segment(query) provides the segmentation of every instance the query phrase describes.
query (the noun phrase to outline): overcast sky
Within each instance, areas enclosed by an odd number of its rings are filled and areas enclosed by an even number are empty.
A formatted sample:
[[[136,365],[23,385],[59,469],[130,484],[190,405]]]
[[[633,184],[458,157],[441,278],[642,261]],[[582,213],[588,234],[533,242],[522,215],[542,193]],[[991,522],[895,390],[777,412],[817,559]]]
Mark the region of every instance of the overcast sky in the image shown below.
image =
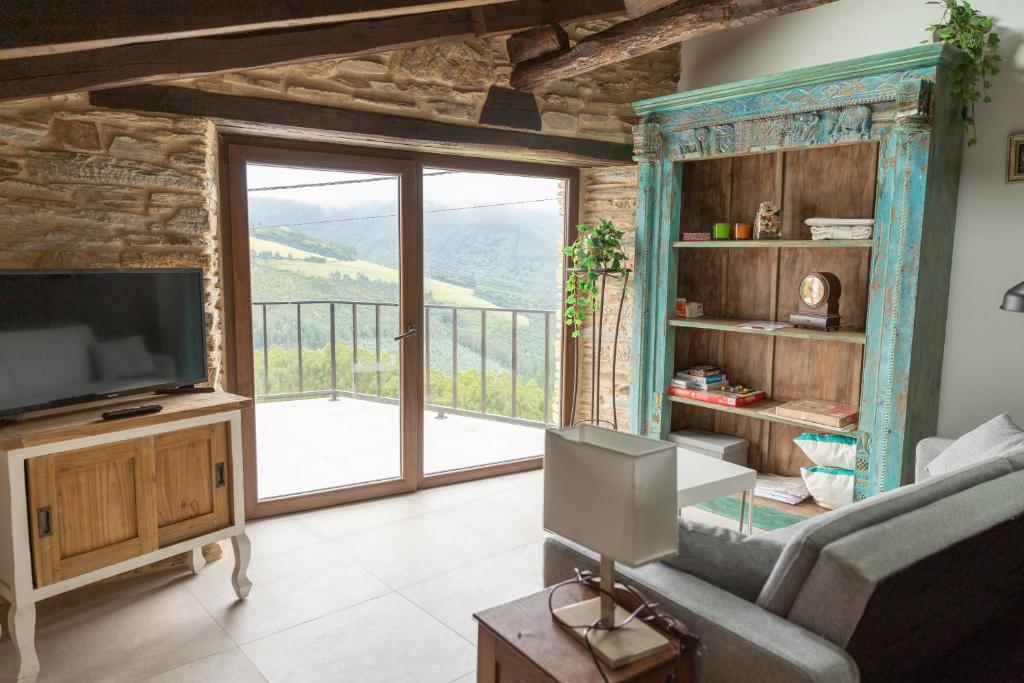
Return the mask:
[[[376,178],[385,178],[372,182],[322,187],[255,192],[252,196],[284,198],[305,201],[321,205],[332,205],[343,209],[354,204],[371,201],[395,201],[397,206],[397,179],[363,174],[251,165],[247,169],[249,189],[255,188]],[[535,178],[479,173],[459,172],[450,174],[424,178],[424,199],[426,203],[455,207],[506,202],[520,202],[555,199],[559,196],[559,181],[555,179]],[[544,203],[522,205],[541,207],[554,205],[554,202]],[[426,175],[438,171],[425,169]]]

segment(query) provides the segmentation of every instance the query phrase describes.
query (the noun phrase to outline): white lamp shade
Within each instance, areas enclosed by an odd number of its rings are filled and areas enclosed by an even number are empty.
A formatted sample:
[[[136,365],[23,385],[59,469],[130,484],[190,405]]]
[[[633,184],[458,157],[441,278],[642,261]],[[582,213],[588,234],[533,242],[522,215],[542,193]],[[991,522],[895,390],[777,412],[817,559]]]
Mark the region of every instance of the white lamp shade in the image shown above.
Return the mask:
[[[544,494],[544,528],[623,564],[636,566],[673,555],[678,551],[676,464],[676,448],[673,444],[584,424],[560,430],[550,429],[545,434]]]

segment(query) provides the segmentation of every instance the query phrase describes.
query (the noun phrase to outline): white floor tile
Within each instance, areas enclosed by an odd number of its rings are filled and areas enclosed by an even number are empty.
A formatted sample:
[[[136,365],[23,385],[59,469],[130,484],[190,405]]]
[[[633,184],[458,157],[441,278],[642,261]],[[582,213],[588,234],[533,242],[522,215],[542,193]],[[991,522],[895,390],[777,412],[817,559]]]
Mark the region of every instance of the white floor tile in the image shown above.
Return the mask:
[[[268,557],[278,554],[317,544],[320,540],[291,517],[277,517],[273,518],[255,520],[246,524],[246,533],[251,542],[253,559]]]
[[[239,649],[231,649],[146,679],[142,683],[266,683],[266,680],[247,657]]]
[[[545,534],[543,527],[543,496],[541,486],[534,484],[503,492],[443,509],[439,513],[462,525],[473,529],[501,543],[510,549],[544,538]]]
[[[477,626],[473,613],[520,598],[543,589],[542,566],[524,555],[512,551],[402,589],[401,593],[429,613],[472,642],[476,642]]]
[[[431,512],[430,508],[413,495],[404,495],[382,499],[327,508],[294,515],[290,518],[319,539],[328,540]]]
[[[313,545],[265,558],[254,558],[248,574],[254,585],[248,600],[238,600],[231,587],[230,576],[234,560],[229,552],[222,560],[208,566],[200,575],[186,579],[184,583],[237,644],[243,644],[387,593],[389,587],[321,542]]]
[[[398,594],[391,594],[295,627],[243,647],[244,651],[270,683],[341,683],[386,683],[390,682],[447,683],[474,670],[476,658],[475,649],[470,644]]]
[[[455,523],[437,513],[430,513],[343,537],[330,542],[330,546],[395,589],[407,586],[502,553],[506,548],[484,535]]]
[[[121,682],[136,681],[234,647],[234,643],[175,576],[160,575],[93,586],[40,604],[36,642],[41,664],[39,683],[98,681]],[[5,638],[0,644],[0,681],[11,677],[14,657],[12,642]]]

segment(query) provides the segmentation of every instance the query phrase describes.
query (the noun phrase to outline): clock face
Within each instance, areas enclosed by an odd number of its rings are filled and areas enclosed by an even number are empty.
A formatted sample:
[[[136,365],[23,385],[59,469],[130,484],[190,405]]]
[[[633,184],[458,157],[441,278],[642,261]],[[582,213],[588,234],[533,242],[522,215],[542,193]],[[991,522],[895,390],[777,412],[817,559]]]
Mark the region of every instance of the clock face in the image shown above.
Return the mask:
[[[820,275],[812,274],[805,277],[801,282],[799,288],[799,295],[804,304],[810,307],[818,307],[826,297],[828,290],[827,284]]]

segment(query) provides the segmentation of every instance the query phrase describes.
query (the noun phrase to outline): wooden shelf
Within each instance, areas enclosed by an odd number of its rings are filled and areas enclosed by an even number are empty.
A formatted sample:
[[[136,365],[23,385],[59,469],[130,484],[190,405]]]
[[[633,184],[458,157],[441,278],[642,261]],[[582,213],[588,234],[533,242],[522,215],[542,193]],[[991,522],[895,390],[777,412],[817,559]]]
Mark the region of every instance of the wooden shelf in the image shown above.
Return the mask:
[[[825,433],[858,436],[858,430],[846,431],[819,425],[811,425],[805,422],[773,415],[765,414],[760,411],[781,405],[785,402],[768,400],[740,407],[734,407],[685,398],[668,394],[669,399],[673,402],[744,416],[759,420],[780,423],[803,428],[809,431],[815,431]]]
[[[873,244],[873,239],[863,240],[727,240],[677,241],[673,242],[673,247],[677,248],[692,249],[745,248],[851,248],[870,249]]]
[[[668,325],[675,327],[709,329],[728,332],[797,338],[818,341],[828,341],[864,345],[866,341],[865,332],[852,330],[839,330],[830,332],[819,330],[791,327],[774,330],[766,330],[746,329],[740,326],[751,321],[747,319],[720,318],[704,316],[699,318],[669,318]]]

